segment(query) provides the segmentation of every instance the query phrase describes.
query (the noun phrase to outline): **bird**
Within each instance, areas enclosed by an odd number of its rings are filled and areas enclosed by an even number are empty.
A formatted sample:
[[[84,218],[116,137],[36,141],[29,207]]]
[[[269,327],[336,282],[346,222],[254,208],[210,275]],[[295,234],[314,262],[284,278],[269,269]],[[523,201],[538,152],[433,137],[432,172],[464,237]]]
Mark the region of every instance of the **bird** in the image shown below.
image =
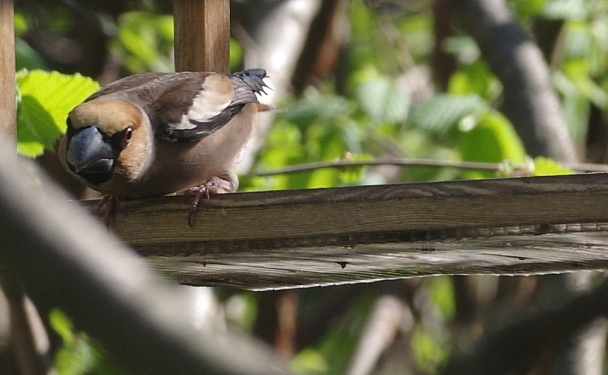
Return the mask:
[[[258,102],[258,95],[265,94],[267,73],[264,69],[250,69],[228,75],[212,72],[142,73],[122,78],[101,88],[71,110],[66,120],[67,129],[58,146],[59,159],[64,168],[81,183],[105,195],[101,205],[106,204],[106,223],[115,207],[111,203],[122,197],[137,198],[160,196],[182,191],[194,197],[191,207],[191,214],[196,212],[200,200],[213,194],[233,193],[238,189],[239,181],[235,173],[235,166],[242,151],[256,129],[258,112],[270,108]]]

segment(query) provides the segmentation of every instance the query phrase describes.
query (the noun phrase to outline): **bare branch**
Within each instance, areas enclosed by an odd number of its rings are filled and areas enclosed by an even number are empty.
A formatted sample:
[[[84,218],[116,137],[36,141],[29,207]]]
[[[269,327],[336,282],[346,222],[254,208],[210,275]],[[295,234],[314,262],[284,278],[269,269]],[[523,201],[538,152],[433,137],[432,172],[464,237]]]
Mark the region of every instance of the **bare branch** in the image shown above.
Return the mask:
[[[490,171],[499,173],[511,170],[515,172],[520,172],[524,174],[531,174],[530,166],[523,164],[493,163],[457,161],[445,161],[425,159],[386,157],[382,157],[371,160],[338,160],[319,162],[306,163],[265,171],[259,171],[250,174],[253,176],[267,176],[305,172],[328,168],[340,169],[345,168],[364,167],[385,165],[409,167],[425,167],[452,168],[470,170]],[[608,172],[608,165],[584,163],[561,163],[565,168],[569,168],[576,172]]]

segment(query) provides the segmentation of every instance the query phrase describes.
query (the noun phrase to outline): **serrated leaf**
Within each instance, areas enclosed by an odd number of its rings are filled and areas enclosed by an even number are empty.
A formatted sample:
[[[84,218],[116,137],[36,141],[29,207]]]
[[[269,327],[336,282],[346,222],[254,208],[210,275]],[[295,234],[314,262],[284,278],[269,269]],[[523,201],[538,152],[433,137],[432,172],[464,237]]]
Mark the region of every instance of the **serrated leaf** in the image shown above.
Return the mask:
[[[357,88],[357,98],[360,106],[364,113],[375,123],[398,123],[405,122],[410,108],[410,94],[393,81],[383,76],[376,76],[362,82]]]
[[[317,97],[309,99],[299,100],[289,107],[287,111],[282,114],[281,118],[287,121],[295,124],[301,127],[305,127],[310,125],[315,122],[331,119],[341,116],[347,116],[350,111],[351,105],[346,99],[342,97],[329,95],[330,96]]]
[[[79,74],[67,75],[56,72],[48,72],[37,70],[28,72],[24,70],[19,72],[16,79],[20,94],[17,113],[17,127],[18,151],[26,156],[33,157],[41,155],[44,150],[51,150],[57,139],[65,132],[66,126],[65,121],[70,110],[100,87],[95,81]]]
[[[463,118],[469,115],[474,114],[487,108],[487,104],[482,99],[476,95],[466,95],[462,96],[456,95],[437,95],[430,99],[420,103],[412,108],[409,119],[409,123],[412,127],[421,129],[427,131],[444,134],[456,127]]]

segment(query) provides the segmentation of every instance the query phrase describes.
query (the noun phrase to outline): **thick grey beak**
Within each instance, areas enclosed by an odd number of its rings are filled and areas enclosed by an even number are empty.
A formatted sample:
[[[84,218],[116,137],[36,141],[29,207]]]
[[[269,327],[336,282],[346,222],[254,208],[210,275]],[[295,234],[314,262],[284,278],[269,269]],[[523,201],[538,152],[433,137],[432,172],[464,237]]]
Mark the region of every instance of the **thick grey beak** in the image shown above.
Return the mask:
[[[91,126],[78,131],[74,134],[69,141],[67,148],[67,161],[75,173],[79,174],[83,173],[88,174],[111,174],[116,156],[115,151],[110,143],[105,139],[96,126]]]

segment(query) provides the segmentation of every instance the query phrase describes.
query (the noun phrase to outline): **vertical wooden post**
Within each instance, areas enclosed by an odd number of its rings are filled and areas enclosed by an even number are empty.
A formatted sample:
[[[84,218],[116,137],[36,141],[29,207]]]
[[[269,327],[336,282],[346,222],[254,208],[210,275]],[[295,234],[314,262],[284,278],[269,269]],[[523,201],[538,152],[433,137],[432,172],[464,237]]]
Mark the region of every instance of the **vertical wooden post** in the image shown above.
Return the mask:
[[[0,0],[0,137],[10,143],[16,143],[16,113],[15,90],[15,53],[14,30],[14,5],[13,0]]]
[[[176,71],[211,71],[229,73],[230,15],[230,0],[174,0],[175,56],[175,63]]]

